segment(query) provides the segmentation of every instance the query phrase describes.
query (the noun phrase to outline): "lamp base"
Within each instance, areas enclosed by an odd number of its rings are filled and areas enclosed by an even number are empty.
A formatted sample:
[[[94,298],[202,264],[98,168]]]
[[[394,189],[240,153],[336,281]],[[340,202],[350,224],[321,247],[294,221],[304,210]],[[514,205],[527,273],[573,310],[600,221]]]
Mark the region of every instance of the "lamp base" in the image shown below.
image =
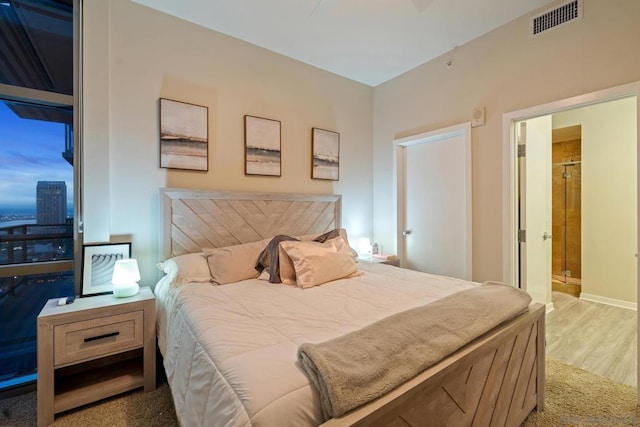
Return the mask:
[[[113,295],[118,298],[129,297],[137,294],[139,290],[139,286],[137,283],[130,284],[121,285],[123,284],[113,285]]]

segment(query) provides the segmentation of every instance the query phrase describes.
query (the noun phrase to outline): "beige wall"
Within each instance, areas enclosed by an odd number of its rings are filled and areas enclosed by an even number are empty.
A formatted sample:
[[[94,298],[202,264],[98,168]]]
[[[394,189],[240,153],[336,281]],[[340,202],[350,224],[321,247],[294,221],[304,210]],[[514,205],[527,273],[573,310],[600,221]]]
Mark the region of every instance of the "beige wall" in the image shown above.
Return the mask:
[[[152,284],[157,276],[153,266],[158,259],[158,189],[165,186],[247,190],[330,192],[343,194],[343,222],[353,236],[371,235],[386,248],[393,247],[395,229],[392,207],[392,139],[469,121],[473,107],[486,106],[487,124],[473,129],[473,268],[475,281],[502,278],[502,117],[504,113],[630,82],[640,80],[640,52],[635,45],[640,36],[638,0],[584,0],[584,19],[535,38],[527,36],[528,16],[519,19],[373,89],[260,48],[180,20],[126,0],[84,0],[84,176],[85,243],[101,242],[121,236],[132,241],[134,256],[140,259],[144,284]],[[159,96],[209,106],[210,169],[208,173],[166,170],[158,168],[158,101]],[[248,114],[282,120],[282,178],[246,177],[243,173],[243,115]],[[341,179],[337,182],[310,180],[310,128],[316,126],[341,133]]]
[[[473,271],[475,280],[503,279],[503,220],[502,215],[503,157],[502,117],[505,113],[635,81],[640,80],[640,50],[636,47],[640,36],[640,2],[636,0],[584,0],[583,19],[534,38],[528,37],[528,16],[522,17],[374,89],[374,138],[373,159],[374,181],[374,238],[386,247],[393,245],[395,229],[392,207],[393,188],[392,139],[470,121],[472,108],[486,107],[486,125],[472,129],[473,207]]]
[[[636,97],[598,104],[553,115],[554,128],[582,124],[582,163],[581,167],[582,223],[582,294],[587,298],[606,298],[631,303],[637,303],[637,260],[635,256],[637,249],[637,160]]]
[[[159,261],[159,230],[158,189],[164,187],[207,188],[226,190],[324,193],[343,194],[343,224],[353,236],[372,235],[372,123],[373,89],[369,87],[175,18],[126,0],[84,0],[84,147],[85,243],[129,238],[141,266],[142,284],[152,285],[159,276],[154,264]],[[209,172],[167,170],[158,167],[158,101],[160,97],[209,106]],[[243,118],[245,114],[280,120],[282,124],[282,178],[244,176]],[[338,131],[341,139],[340,181],[310,180],[311,127]]]

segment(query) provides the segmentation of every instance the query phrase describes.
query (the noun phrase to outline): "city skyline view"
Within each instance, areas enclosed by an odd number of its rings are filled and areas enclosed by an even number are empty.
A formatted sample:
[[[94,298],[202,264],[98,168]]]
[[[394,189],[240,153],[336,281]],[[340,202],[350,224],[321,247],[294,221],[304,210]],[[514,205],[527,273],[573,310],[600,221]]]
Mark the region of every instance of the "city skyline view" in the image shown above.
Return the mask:
[[[68,142],[69,130],[66,125],[55,120],[69,117],[69,112],[52,109],[40,106],[0,101],[0,196],[0,266],[21,265],[45,262],[68,262],[74,259],[73,216],[73,159],[68,156],[69,152]],[[0,277],[0,383],[0,390],[35,380],[37,371],[36,350],[36,318],[46,300],[63,295],[72,295],[75,291],[73,268],[70,263],[67,271],[55,272],[11,274]],[[21,113],[19,117],[10,107]]]
[[[4,102],[0,102],[0,162],[3,166],[0,170],[0,216],[22,212],[29,210],[36,211],[36,188],[38,181],[65,181],[67,189],[67,212],[72,211],[73,195],[73,168],[62,156],[65,146],[65,125],[61,123],[24,119],[17,116]]]

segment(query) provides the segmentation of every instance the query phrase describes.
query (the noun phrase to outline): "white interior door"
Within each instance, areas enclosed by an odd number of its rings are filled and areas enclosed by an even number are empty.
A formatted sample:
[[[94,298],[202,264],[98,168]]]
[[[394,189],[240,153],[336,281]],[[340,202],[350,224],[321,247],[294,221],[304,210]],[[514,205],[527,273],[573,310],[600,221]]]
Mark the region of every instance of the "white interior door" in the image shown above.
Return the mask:
[[[520,123],[519,145],[525,145],[525,155],[520,161],[520,229],[525,231],[524,241],[520,245],[520,284],[532,297],[534,301],[547,305],[551,305],[551,258],[552,254],[551,235],[551,172],[552,116],[548,115],[528,120]]]
[[[404,267],[415,270],[471,280],[471,202],[469,133],[459,130],[423,137],[419,136],[409,143],[403,144],[401,153],[404,173],[400,177],[404,185],[403,218],[400,218],[403,249],[401,253]]]

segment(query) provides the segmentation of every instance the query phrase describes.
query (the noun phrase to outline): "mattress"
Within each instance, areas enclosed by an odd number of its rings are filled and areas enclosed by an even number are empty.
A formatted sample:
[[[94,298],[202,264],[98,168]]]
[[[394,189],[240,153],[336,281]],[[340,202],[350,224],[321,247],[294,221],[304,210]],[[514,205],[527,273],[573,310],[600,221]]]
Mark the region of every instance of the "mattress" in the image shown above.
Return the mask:
[[[323,422],[319,398],[314,388],[297,363],[297,350],[301,343],[320,343],[361,328],[373,322],[402,311],[429,303],[480,284],[448,277],[432,275],[380,264],[359,264],[360,275],[305,289],[254,279],[218,286],[207,283],[175,283],[174,277],[166,276],[155,287],[158,316],[158,340],[179,421],[184,426],[314,426]]]

